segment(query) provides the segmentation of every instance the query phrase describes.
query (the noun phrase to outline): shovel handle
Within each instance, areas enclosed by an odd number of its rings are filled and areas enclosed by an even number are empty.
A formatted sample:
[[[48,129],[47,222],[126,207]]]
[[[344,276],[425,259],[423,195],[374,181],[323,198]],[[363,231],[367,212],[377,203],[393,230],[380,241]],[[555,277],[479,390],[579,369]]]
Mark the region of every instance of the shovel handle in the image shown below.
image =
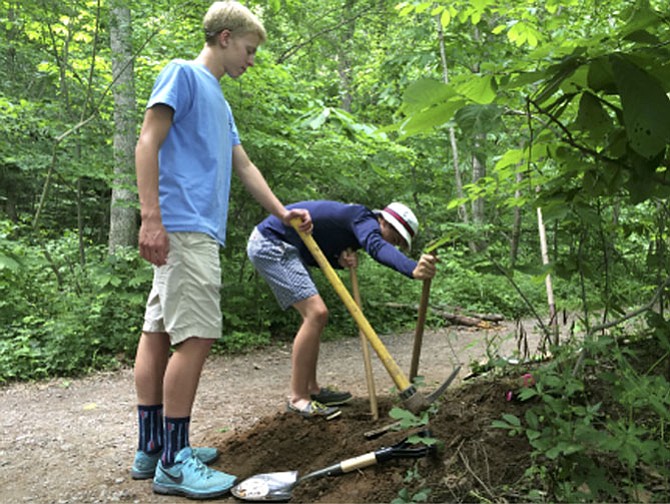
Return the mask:
[[[372,419],[377,420],[379,416],[376,392],[370,355],[368,342],[363,332],[359,329],[366,378],[366,382],[368,391]],[[349,269],[354,299],[357,305],[362,309],[362,305],[358,281],[358,277],[356,272],[356,268],[350,267]]]
[[[307,479],[315,478],[325,476],[336,476],[381,463],[396,458],[422,458],[435,451],[433,446],[410,444],[406,438],[395,445],[388,447],[383,447],[377,450],[347,459],[322,469],[311,472],[300,478],[301,482]],[[421,436],[430,434],[426,432],[418,434]]]
[[[290,222],[305,244],[339,296],[378,356],[401,394],[405,393],[414,394],[409,397],[415,397],[415,389],[388,352],[385,346],[369,323],[321,250],[312,235],[302,232],[299,227],[301,221],[296,218]]]

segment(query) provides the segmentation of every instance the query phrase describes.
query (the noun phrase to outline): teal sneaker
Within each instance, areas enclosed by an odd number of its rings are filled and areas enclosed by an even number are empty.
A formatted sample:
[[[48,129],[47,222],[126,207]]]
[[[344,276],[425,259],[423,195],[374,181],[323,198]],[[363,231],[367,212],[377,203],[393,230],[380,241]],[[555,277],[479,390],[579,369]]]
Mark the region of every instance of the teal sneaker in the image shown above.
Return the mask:
[[[162,454],[161,450],[154,454],[148,454],[140,450],[135,453],[135,458],[130,472],[132,479],[139,480],[149,479],[154,477],[157,464]],[[192,449],[195,456],[202,462],[207,465],[211,464],[217,460],[219,456],[219,452],[217,448],[209,447],[198,447]]]
[[[194,452],[190,447],[186,447],[177,453],[174,465],[168,468],[164,467],[159,459],[153,481],[153,491],[157,494],[182,496],[193,499],[207,499],[219,497],[227,493],[233,486],[237,478],[232,475],[209,468],[195,456]]]

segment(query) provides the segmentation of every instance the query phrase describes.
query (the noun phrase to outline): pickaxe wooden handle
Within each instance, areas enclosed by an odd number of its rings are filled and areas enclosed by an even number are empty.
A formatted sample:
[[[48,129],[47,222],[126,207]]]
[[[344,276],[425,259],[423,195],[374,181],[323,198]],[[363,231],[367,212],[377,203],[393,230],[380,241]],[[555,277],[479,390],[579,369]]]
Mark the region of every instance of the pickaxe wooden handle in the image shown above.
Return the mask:
[[[431,279],[427,279],[423,281],[422,292],[418,313],[417,324],[415,332],[412,357],[409,376],[410,381],[415,379],[417,375],[422,345],[423,335],[425,327],[428,306],[431,286]]]

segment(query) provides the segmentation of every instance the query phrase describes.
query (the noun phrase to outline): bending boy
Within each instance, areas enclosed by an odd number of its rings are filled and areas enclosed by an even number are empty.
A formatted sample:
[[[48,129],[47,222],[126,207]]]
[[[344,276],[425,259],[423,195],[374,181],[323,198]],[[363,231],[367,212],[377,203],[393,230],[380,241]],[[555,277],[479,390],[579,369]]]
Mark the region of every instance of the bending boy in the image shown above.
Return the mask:
[[[304,243],[289,223],[270,215],[253,230],[247,245],[247,253],[252,263],[271,288],[282,309],[292,306],[301,314],[302,322],[294,340],[292,355],[292,371],[287,409],[306,417],[324,417],[329,420],[337,417],[342,413],[338,407],[351,399],[351,393],[320,387],[317,378],[317,366],[320,338],[327,322],[328,310],[307,269],[318,265]],[[314,225],[313,236],[331,265],[339,269],[357,266],[356,250],[363,248],[374,260],[410,278],[422,280],[433,278],[436,272],[436,257],[424,254],[417,263],[406,256],[395,247],[409,248],[418,229],[418,222],[413,212],[405,205],[395,202],[380,211],[372,211],[364,206],[323,200],[302,202],[287,206],[287,208],[303,208],[309,211]]]

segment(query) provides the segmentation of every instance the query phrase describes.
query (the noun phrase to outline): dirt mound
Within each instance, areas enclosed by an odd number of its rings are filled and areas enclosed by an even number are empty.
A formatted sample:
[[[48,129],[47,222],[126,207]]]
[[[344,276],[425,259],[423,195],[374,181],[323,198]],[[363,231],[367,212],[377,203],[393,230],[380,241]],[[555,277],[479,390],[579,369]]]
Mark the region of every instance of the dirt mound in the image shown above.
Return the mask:
[[[529,447],[525,438],[509,437],[505,431],[491,427],[491,422],[505,413],[521,415],[528,404],[506,401],[505,394],[513,385],[508,379],[493,383],[481,382],[470,383],[446,394],[440,404],[438,413],[432,416],[427,429],[439,443],[437,451],[425,459],[393,459],[377,465],[342,475],[304,481],[294,487],[291,502],[373,503],[390,502],[405,488],[411,496],[422,489],[430,489],[429,502],[454,502],[472,499],[477,495],[494,498],[501,495],[487,495],[487,489],[515,483],[529,465]],[[218,446],[235,465],[234,470],[242,479],[260,473],[297,470],[300,475],[335,464],[343,460],[398,443],[406,437],[407,431],[390,431],[374,439],[367,439],[365,433],[390,423],[388,412],[397,404],[395,398],[385,397],[379,401],[380,420],[372,422],[368,400],[357,398],[343,408],[343,417],[332,421],[304,419],[292,414],[280,413],[262,419],[253,429],[237,434],[212,434],[205,437],[206,444]]]

